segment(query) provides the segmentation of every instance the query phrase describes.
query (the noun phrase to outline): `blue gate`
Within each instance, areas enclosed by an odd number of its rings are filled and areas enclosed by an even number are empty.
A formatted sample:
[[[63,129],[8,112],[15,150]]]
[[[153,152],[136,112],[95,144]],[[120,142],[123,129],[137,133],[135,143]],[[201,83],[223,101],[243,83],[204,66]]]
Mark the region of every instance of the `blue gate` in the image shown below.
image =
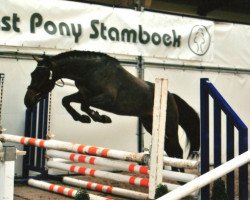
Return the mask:
[[[234,157],[234,140],[235,142],[234,133],[235,127],[238,131],[238,139],[239,155],[248,150],[248,129],[242,121],[225,100],[209,80],[205,78],[202,78],[200,83],[201,105],[201,148],[201,175],[209,171],[209,109],[209,96],[212,97],[214,103],[213,112],[214,110],[213,117],[214,128],[212,131],[214,134],[214,167],[220,166],[221,162],[221,141],[222,139],[221,134],[221,113],[223,112],[226,116],[226,159],[229,160]],[[239,200],[248,200],[248,167],[249,166],[245,165],[239,168]],[[230,200],[235,199],[234,188],[235,187],[234,172],[232,172],[227,175],[226,180],[227,193]],[[202,200],[208,200],[210,195],[209,194],[209,185],[201,190],[201,196]]]
[[[26,111],[25,120],[25,137],[31,137],[41,139],[47,139],[47,127],[48,105],[48,98],[46,98],[38,103],[37,107],[36,105],[32,110],[27,109]],[[45,149],[33,146],[26,146],[26,145],[23,147],[25,152],[26,150],[26,154],[23,158],[23,172],[22,176],[25,178],[29,177],[29,172],[32,171],[38,172],[40,173],[42,177],[47,175],[47,170],[45,167],[45,160],[46,162],[45,153]]]

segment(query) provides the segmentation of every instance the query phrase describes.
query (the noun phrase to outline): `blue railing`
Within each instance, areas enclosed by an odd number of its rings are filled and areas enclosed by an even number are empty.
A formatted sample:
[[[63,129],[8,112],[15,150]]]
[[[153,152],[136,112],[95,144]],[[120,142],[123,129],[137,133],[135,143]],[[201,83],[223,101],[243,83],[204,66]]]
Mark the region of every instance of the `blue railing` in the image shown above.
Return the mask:
[[[48,98],[47,98],[43,100],[36,106],[31,110],[26,109],[25,120],[25,137],[31,137],[41,139],[47,139],[47,127],[48,105]],[[33,171],[41,173],[41,176],[46,176],[47,174],[47,170],[45,167],[45,149],[40,148],[32,146],[24,146],[24,150],[26,151],[26,154],[23,159],[23,177],[26,178],[29,176],[29,171]]]
[[[234,157],[234,144],[235,138],[234,129],[236,128],[238,131],[238,141],[239,155],[248,150],[248,129],[246,126],[225,100],[213,85],[208,79],[203,78],[200,83],[201,105],[201,167],[201,175],[209,171],[209,163],[210,165],[209,154],[209,96],[213,98],[214,104],[214,109],[213,117],[214,129],[212,130],[214,133],[214,140],[213,144],[214,148],[214,167],[220,166],[221,162],[221,139],[222,141],[221,132],[221,114],[223,111],[226,116],[226,159],[229,160]],[[238,186],[239,190],[239,200],[248,200],[248,167],[249,166],[245,165],[239,168],[239,184]],[[230,200],[235,199],[234,188],[235,187],[234,172],[232,172],[227,175],[226,180],[227,193]],[[209,185],[201,190],[201,196],[202,200],[209,199]]]

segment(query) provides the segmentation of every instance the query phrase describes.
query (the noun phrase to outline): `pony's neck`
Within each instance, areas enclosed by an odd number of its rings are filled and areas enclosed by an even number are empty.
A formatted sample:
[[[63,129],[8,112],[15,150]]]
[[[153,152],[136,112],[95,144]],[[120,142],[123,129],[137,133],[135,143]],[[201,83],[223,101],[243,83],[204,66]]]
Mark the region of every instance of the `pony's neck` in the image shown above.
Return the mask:
[[[83,77],[84,72],[83,74],[84,69],[78,64],[74,62],[65,60],[66,61],[62,61],[56,62],[55,63],[53,67],[53,72],[55,75],[55,79],[57,80],[63,78],[71,79],[72,80],[76,80],[80,78],[84,78]]]

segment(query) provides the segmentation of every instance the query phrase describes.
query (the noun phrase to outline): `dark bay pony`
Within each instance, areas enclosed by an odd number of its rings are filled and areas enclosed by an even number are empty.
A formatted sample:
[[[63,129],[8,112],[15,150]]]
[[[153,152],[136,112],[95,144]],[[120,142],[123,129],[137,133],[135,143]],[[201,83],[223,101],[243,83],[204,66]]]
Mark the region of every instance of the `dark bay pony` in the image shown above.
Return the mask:
[[[42,99],[54,88],[56,81],[62,78],[67,78],[75,81],[75,84],[78,89],[76,93],[66,96],[62,100],[62,104],[74,120],[84,123],[90,123],[92,118],[93,121],[104,123],[111,123],[110,117],[100,114],[89,107],[97,108],[120,115],[134,116],[138,116],[141,120],[146,130],[150,133],[152,132],[152,116],[154,96],[154,84],[149,82],[144,81],[134,76],[125,70],[120,64],[118,60],[105,54],[85,51],[71,51],[51,57],[47,57],[37,60],[38,64],[36,68],[31,74],[31,83],[29,86],[24,100],[26,107],[31,108]],[[199,118],[196,112],[182,99],[178,96],[169,92],[168,97],[165,142],[165,150],[169,156],[173,157],[182,158],[183,152],[178,140],[178,124],[184,129],[190,142],[190,155],[194,152],[199,150],[200,135],[199,132]],[[80,114],[69,104],[73,102],[81,104],[81,109],[85,114]]]

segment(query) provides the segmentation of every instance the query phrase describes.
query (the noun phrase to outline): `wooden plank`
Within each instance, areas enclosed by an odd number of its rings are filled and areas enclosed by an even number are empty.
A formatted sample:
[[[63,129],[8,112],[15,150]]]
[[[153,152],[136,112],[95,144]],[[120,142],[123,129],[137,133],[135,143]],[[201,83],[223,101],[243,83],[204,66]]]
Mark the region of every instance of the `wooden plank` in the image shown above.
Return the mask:
[[[167,102],[167,95],[168,81],[165,79],[156,79],[155,88],[154,100],[153,119],[153,120],[152,143],[150,159],[150,173],[149,178],[150,176],[149,187],[149,199],[154,199],[156,187],[162,182],[163,158],[164,147],[165,129],[166,116]]]

